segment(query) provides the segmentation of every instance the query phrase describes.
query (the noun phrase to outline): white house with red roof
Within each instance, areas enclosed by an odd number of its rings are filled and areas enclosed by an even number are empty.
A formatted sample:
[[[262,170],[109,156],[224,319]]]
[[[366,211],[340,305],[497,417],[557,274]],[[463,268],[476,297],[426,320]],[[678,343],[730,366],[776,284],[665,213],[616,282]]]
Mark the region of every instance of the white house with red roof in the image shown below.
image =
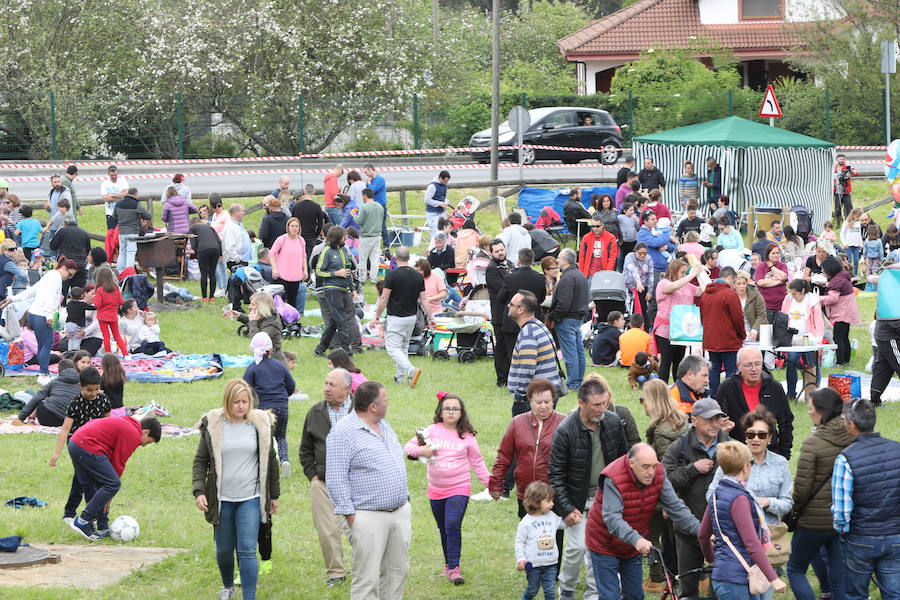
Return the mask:
[[[608,93],[611,80],[616,69],[635,60],[649,49],[687,50],[715,46],[730,50],[739,60],[738,68],[745,86],[761,88],[780,76],[793,73],[786,61],[791,51],[802,51],[806,45],[801,34],[804,24],[822,17],[823,3],[815,0],[638,0],[637,2],[559,40],[558,47],[568,62],[575,63],[579,94]],[[710,58],[707,54],[696,52],[695,56],[701,60]]]

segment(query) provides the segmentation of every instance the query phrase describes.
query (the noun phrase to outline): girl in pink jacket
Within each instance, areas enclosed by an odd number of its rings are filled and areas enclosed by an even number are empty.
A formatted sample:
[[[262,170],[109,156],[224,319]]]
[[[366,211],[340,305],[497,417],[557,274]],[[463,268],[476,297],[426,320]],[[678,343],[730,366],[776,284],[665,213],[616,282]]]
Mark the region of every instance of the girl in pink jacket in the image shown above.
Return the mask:
[[[803,336],[809,334],[818,343],[824,335],[824,321],[818,295],[810,293],[810,283],[802,279],[794,279],[788,286],[789,293],[785,298],[782,304],[781,311],[788,315],[789,328],[798,330],[797,336]],[[785,362],[787,386],[787,397],[792,400],[796,399],[796,389],[798,377],[797,366],[801,364],[808,365],[816,364],[816,387],[820,385],[820,371],[813,352],[789,352]]]
[[[849,336],[850,325],[860,323],[858,308],[854,288],[851,281],[851,275],[843,269],[837,258],[829,256],[822,263],[822,269],[829,281],[826,290],[826,295],[821,298],[820,302],[825,308],[828,319],[832,322],[834,334],[834,340],[838,347],[836,353],[836,362],[840,367],[849,363],[851,350]]]
[[[461,585],[465,582],[459,568],[461,548],[461,525],[471,492],[470,467],[486,487],[490,476],[482,456],[462,400],[456,395],[441,395],[435,412],[433,424],[426,428],[423,435],[412,438],[405,446],[405,453],[412,458],[426,458],[428,484],[427,493],[440,533],[445,562],[442,575],[455,585]]]

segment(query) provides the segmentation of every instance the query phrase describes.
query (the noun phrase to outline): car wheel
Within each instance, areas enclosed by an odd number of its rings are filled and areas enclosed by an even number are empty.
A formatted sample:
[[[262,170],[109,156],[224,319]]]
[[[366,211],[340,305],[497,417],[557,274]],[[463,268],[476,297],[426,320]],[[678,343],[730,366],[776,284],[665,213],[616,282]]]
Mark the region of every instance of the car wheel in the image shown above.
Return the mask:
[[[599,159],[602,164],[609,165],[617,163],[620,153],[620,145],[613,140],[608,141],[602,146],[603,150],[599,155]]]
[[[522,148],[518,150],[518,154],[519,160],[522,164],[529,165],[533,164],[536,159],[536,152],[533,148],[527,147],[529,148]]]

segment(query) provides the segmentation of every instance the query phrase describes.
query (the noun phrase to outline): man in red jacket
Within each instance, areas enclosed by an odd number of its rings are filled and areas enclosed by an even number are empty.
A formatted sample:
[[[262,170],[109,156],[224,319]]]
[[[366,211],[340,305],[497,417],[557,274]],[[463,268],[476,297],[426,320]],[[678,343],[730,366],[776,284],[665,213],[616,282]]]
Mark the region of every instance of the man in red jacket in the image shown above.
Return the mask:
[[[599,212],[595,212],[591,218],[591,231],[581,238],[579,247],[578,260],[579,269],[587,278],[599,271],[609,271],[614,270],[618,253],[618,245],[615,236],[606,231]]]
[[[94,541],[109,534],[107,529],[98,533],[92,522],[108,513],[111,501],[120,488],[122,475],[127,461],[137,447],[160,441],[161,425],[157,419],[150,417],[142,421],[131,417],[107,417],[90,421],[75,432],[67,444],[78,481],[84,490],[87,504],[82,514],[70,523],[71,528],[89,540]]]
[[[619,598],[619,584],[621,579],[621,597],[625,600],[643,600],[641,554],[649,555],[652,545],[649,539],[650,519],[658,503],[664,509],[678,530],[696,537],[699,527],[698,521],[679,497],[669,481],[653,447],[645,443],[637,443],[628,453],[609,464],[602,470],[593,507],[589,513],[584,540],[590,553],[599,598]]]
[[[746,338],[743,310],[738,295],[732,288],[736,273],[732,267],[724,267],[720,270],[719,278],[707,286],[700,299],[700,310],[703,333],[702,348],[708,352],[711,365],[709,375],[710,396],[715,399],[720,381],[720,375],[724,365],[726,377],[731,377],[736,371],[736,356]]]

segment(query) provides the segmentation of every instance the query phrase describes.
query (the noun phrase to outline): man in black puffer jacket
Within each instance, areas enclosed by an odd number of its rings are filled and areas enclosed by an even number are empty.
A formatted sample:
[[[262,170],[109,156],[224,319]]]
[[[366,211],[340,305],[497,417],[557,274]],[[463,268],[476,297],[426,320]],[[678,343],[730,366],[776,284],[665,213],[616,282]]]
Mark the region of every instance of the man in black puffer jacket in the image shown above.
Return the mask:
[[[586,380],[578,390],[579,408],[568,415],[555,432],[550,454],[548,479],[555,492],[555,511],[564,518],[567,526],[564,558],[559,577],[560,585],[560,600],[571,599],[579,579],[582,561],[586,564],[585,600],[597,600],[596,584],[584,544],[584,534],[587,516],[597,490],[599,476],[604,467],[627,452],[625,429],[621,419],[609,409],[610,391],[598,380]]]

